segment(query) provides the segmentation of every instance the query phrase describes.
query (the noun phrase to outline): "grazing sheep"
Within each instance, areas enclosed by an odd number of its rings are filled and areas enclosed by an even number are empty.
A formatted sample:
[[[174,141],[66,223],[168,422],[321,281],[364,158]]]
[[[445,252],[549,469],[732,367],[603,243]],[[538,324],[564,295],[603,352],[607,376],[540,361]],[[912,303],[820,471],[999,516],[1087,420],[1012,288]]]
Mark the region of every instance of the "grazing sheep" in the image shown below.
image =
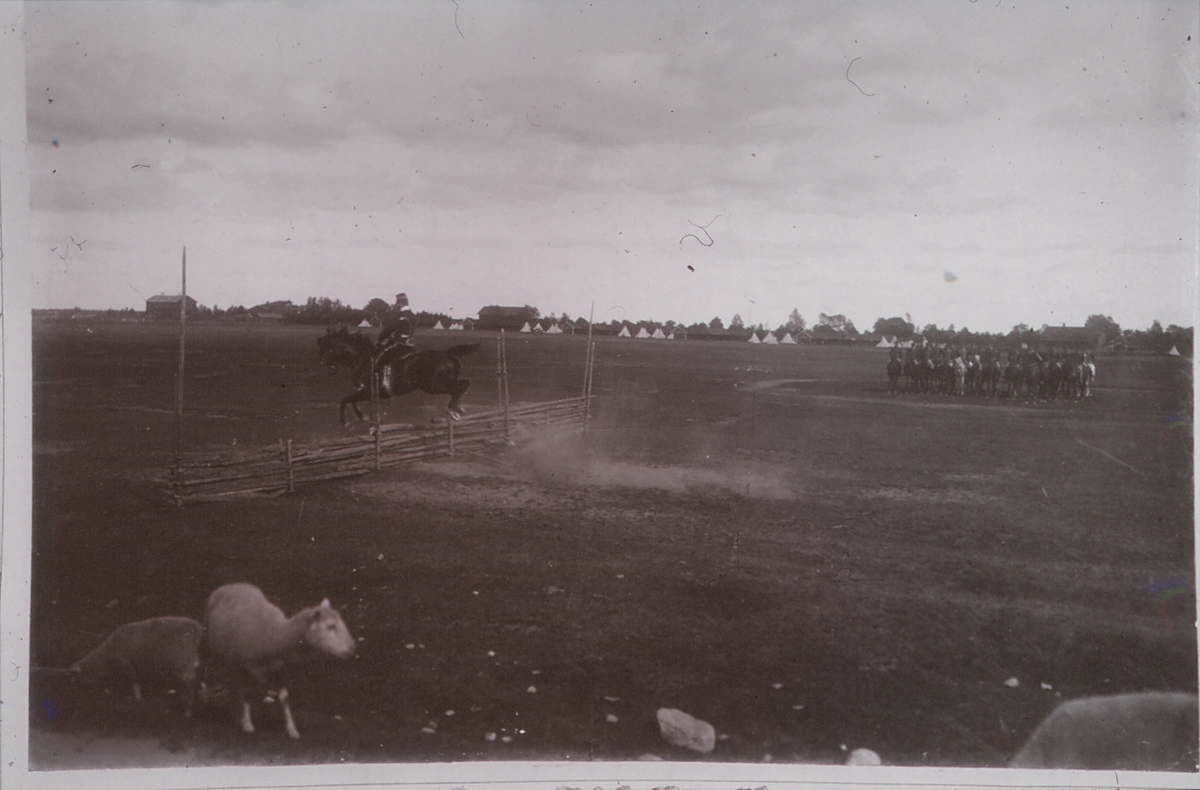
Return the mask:
[[[289,618],[256,587],[245,582],[221,586],[208,598],[205,617],[208,653],[213,663],[231,671],[235,693],[242,706],[241,728],[246,733],[254,733],[246,692],[249,687],[268,687],[272,680],[277,682],[278,696],[285,718],[287,733],[293,739],[300,738],[291,711],[286,686],[286,668],[316,652],[347,659],[355,653],[355,643],[341,617],[326,598],[317,606],[304,609]]]
[[[190,717],[195,698],[199,659],[199,648],[204,632],[203,625],[189,618],[169,616],[149,619],[120,626],[97,647],[69,668],[67,672],[87,684],[97,684],[109,680],[121,680],[131,685],[134,698],[141,700],[141,684],[147,680],[165,678],[181,683],[186,696],[186,714]]]
[[[1198,713],[1200,706],[1197,695],[1184,693],[1146,692],[1076,699],[1059,705],[1036,729],[1026,744],[1009,763],[1010,767],[1122,770],[1196,770],[1198,746]]]

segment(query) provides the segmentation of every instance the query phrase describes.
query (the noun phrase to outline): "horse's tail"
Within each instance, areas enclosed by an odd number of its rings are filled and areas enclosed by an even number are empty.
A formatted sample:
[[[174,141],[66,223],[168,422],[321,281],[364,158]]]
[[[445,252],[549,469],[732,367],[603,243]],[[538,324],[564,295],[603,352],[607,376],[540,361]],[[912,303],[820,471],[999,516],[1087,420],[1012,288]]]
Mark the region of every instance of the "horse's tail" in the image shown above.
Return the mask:
[[[480,344],[478,343],[464,344],[456,345],[446,349],[446,353],[451,356],[457,358],[466,354],[478,351]]]

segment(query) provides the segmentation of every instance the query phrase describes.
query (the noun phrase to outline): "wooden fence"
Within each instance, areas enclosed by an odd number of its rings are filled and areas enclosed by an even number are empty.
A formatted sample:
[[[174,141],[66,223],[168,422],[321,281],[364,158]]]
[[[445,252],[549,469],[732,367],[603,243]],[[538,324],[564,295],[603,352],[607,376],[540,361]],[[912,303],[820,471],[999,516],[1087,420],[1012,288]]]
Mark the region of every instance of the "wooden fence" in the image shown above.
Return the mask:
[[[572,425],[584,431],[588,422],[590,393],[580,397],[542,403],[507,406],[503,409],[465,416],[459,422],[449,420],[429,427],[381,424],[371,435],[342,438],[310,446],[295,446],[290,439],[276,447],[243,453],[238,455],[181,457],[169,475],[168,488],[176,504],[224,499],[232,496],[291,492],[301,484],[360,475],[401,464],[460,455],[498,461],[484,451],[510,445],[513,426]]]

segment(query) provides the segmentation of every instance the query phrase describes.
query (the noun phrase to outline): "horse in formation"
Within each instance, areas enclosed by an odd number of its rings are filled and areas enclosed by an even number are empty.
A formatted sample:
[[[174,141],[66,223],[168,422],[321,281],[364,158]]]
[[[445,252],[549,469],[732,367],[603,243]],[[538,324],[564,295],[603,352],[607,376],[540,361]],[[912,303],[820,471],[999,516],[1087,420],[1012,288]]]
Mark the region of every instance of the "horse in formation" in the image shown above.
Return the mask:
[[[372,368],[374,372],[374,385],[378,399],[396,397],[419,390],[431,394],[445,394],[451,396],[447,408],[450,419],[460,420],[463,412],[460,402],[470,386],[469,380],[459,378],[462,357],[479,349],[479,343],[456,345],[444,350],[413,351],[408,346],[379,347],[367,336],[343,327],[337,331],[330,329],[317,339],[320,363],[333,369],[350,369],[355,390],[340,402],[339,419],[343,427],[347,426],[346,407],[350,405],[360,422],[366,419],[357,405],[372,398]]]
[[[889,392],[899,392],[897,381],[902,371],[907,392],[995,397],[1023,397],[1028,401],[1090,398],[1096,373],[1095,364],[1090,353],[1052,351],[1044,353],[1034,348],[1003,353],[993,348],[922,348],[908,349],[902,362],[898,350],[893,350],[888,363]]]

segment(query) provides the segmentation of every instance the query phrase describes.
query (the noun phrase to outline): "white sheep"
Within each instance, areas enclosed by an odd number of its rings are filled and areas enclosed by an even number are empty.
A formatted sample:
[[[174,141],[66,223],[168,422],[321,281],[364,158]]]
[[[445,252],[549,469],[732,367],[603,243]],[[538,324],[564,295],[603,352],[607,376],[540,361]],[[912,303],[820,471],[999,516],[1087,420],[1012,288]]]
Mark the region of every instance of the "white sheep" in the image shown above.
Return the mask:
[[[355,642],[338,612],[331,607],[328,598],[315,607],[306,608],[289,618],[256,587],[246,583],[224,585],[213,592],[207,601],[205,618],[208,654],[214,665],[222,666],[231,672],[235,693],[242,706],[241,728],[246,733],[254,733],[246,691],[251,687],[270,687],[274,681],[284,715],[288,736],[294,739],[299,738],[290,707],[286,683],[286,669],[316,652],[344,659],[356,653]]]
[[[97,684],[112,680],[124,681],[131,686],[134,698],[140,700],[142,682],[154,679],[170,679],[182,684],[186,699],[186,713],[190,717],[195,698],[199,665],[199,649],[204,633],[203,625],[189,618],[168,616],[128,623],[117,628],[98,646],[66,670],[85,684]]]
[[[1200,702],[1194,693],[1145,692],[1083,698],[1062,703],[1038,726],[1026,744],[1009,763],[1010,767],[1121,770],[1196,770],[1200,737],[1197,724]]]

